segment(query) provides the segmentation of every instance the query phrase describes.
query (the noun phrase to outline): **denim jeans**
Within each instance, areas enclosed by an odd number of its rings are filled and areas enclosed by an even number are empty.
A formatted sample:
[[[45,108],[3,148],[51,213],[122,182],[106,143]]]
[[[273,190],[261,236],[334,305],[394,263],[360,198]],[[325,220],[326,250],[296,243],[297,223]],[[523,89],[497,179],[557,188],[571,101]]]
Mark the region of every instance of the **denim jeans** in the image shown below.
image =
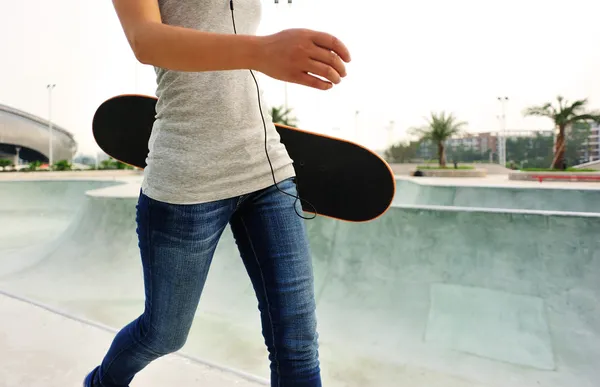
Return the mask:
[[[209,269],[215,249],[225,227],[230,225],[243,262],[256,294],[262,325],[262,332],[269,355],[272,387],[321,387],[317,339],[314,288],[311,258],[304,222],[296,213],[294,206],[300,211],[300,202],[272,187],[242,196],[203,204],[175,205],[153,200],[141,193],[137,205],[137,231],[142,262],[145,292],[145,306],[142,314],[119,331],[100,365],[90,372],[85,382],[87,387],[128,387],[135,375],[155,359],[181,349],[187,339]],[[296,196],[296,186],[291,178],[278,184],[279,189]]]

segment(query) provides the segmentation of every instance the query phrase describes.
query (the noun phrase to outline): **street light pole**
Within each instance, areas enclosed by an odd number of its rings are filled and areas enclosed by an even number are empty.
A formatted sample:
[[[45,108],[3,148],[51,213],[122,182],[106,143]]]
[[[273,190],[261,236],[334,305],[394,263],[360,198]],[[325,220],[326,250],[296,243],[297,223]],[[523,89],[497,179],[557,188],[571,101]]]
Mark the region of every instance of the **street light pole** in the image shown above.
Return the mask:
[[[395,135],[394,129],[395,125],[395,121],[393,120],[392,119],[389,123],[388,130],[388,147],[390,147],[394,145]]]
[[[20,164],[20,154],[21,148],[20,146],[16,146],[15,149],[16,151],[14,163],[17,168]]]
[[[359,117],[360,111],[358,110],[355,111],[354,126],[354,137],[356,142],[360,141],[359,140]]]
[[[48,107],[49,111],[48,116],[49,116],[48,120],[49,140],[49,168],[51,168],[53,164],[53,143],[52,120],[52,92],[56,84],[47,84],[48,96]]]
[[[499,153],[499,162],[502,166],[506,166],[506,104],[509,98],[505,96],[506,97],[497,97],[497,98],[501,105],[501,114],[500,118],[501,124],[501,136],[499,139],[500,152]]]

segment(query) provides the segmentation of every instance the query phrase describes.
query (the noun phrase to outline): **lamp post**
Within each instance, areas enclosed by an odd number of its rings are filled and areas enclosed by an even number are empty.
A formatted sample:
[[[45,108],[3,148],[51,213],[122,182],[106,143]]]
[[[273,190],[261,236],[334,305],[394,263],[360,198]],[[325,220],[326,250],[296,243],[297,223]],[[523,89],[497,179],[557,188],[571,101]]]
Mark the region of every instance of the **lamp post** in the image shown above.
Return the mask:
[[[48,107],[49,111],[48,115],[49,115],[48,119],[49,141],[49,168],[51,168],[53,164],[53,143],[52,120],[52,92],[56,85],[57,84],[47,84],[48,96]]]
[[[16,152],[14,162],[14,164],[17,168],[20,164],[20,154],[21,148],[20,146],[16,146],[15,149]]]
[[[394,133],[395,127],[395,122],[396,121],[392,120],[389,122],[388,131],[388,147],[390,147],[394,145],[395,135],[395,131]]]
[[[497,97],[497,98],[501,105],[501,114],[499,118],[501,125],[501,136],[499,136],[499,162],[502,166],[506,166],[506,104],[509,98],[505,96],[506,97]]]
[[[354,127],[354,133],[355,141],[358,142],[359,140],[359,116],[360,112],[359,110],[355,110]]]

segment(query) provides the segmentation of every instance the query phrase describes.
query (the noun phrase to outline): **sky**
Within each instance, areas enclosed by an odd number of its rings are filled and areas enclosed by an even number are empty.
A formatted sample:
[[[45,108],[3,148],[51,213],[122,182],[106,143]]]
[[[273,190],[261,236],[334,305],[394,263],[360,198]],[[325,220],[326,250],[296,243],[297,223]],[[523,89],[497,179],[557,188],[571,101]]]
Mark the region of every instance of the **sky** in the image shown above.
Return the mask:
[[[407,137],[407,129],[424,124],[429,112],[446,110],[467,123],[470,132],[495,131],[500,128],[498,117],[501,111],[497,96],[507,96],[507,130],[551,129],[552,125],[548,119],[522,117],[523,108],[553,100],[560,94],[571,100],[589,98],[591,108],[600,108],[600,24],[597,20],[600,4],[595,0],[433,0],[408,1],[296,0],[289,6],[285,0],[276,5],[273,0],[263,0],[263,20],[258,33],[264,35],[288,28],[301,27],[324,31],[336,35],[349,47],[353,61],[347,65],[348,76],[330,91],[321,91],[294,84],[288,85],[288,105],[293,108],[301,128],[354,140],[378,150]],[[92,117],[99,104],[118,93],[136,93],[154,95],[155,81],[153,68],[135,62],[110,0],[0,0],[0,75],[0,102],[45,118],[49,116],[47,83],[57,84],[52,95],[52,121],[74,133],[81,154],[93,154],[98,151],[91,132]],[[260,80],[270,105],[281,105],[285,102],[283,83],[261,75]]]

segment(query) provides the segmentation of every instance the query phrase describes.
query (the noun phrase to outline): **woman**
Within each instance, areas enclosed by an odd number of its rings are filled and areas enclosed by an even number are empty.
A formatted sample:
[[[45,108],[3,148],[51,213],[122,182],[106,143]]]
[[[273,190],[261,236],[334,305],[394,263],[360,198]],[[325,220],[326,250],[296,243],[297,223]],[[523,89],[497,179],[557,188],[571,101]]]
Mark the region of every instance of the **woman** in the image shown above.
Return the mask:
[[[310,252],[303,220],[298,214],[293,165],[271,121],[262,114],[264,105],[252,69],[274,78],[322,90],[329,89],[346,75],[344,62],[350,61],[348,50],[338,39],[325,33],[299,29],[289,30],[266,36],[255,36],[260,19],[260,0],[112,0],[129,45],[140,62],[154,66],[157,74],[157,109],[142,186],[137,207],[137,230],[143,268],[146,301],[143,314],[123,328],[116,336],[102,362],[87,375],[85,387],[127,387],[135,375],[155,359],[180,349],[186,341],[217,243],[224,228],[230,225],[258,300],[264,338],[269,354],[272,387],[321,387],[318,355],[313,278]]]

